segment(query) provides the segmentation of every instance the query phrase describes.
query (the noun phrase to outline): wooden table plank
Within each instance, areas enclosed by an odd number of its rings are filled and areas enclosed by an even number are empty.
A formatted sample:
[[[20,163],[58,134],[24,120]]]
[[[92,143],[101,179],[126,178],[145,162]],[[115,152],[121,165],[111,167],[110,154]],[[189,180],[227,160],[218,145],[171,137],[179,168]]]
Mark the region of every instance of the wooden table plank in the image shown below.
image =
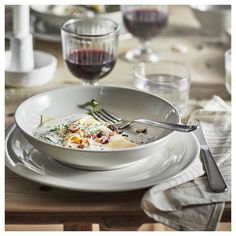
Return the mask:
[[[105,221],[108,225],[117,221],[122,222],[128,219],[141,224],[140,221],[144,223],[155,222],[145,215],[140,206],[141,199],[147,189],[135,191],[112,193],[99,193],[79,192],[56,189],[50,187],[46,188],[41,185],[25,179],[6,169],[6,223],[28,223],[46,224],[86,222],[95,223],[100,223]],[[227,222],[231,222],[231,204],[227,203],[222,217],[222,221]]]

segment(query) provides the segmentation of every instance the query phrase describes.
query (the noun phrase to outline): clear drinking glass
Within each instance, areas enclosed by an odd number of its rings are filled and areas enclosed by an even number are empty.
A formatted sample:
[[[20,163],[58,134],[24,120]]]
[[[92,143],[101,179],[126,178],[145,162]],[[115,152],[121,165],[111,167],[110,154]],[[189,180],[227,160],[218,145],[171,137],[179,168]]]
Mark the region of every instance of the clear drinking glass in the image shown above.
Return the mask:
[[[230,95],[231,93],[231,49],[225,52],[225,74],[226,72],[225,79],[225,85],[227,90]]]
[[[147,63],[142,62],[134,66],[133,71],[133,79],[134,85],[139,89],[151,93],[160,97],[166,100],[174,105],[180,111],[182,110],[189,98],[190,84],[190,72],[188,68],[184,65],[180,63],[169,61],[160,60],[156,63],[146,62]]]
[[[154,50],[149,47],[149,40],[150,40],[160,34],[163,28],[167,25],[168,17],[168,6],[164,5],[125,5],[121,7],[123,16],[123,20],[124,24],[129,32],[140,41],[141,47],[137,49],[130,50],[125,54],[125,58],[129,61],[134,62],[141,61],[154,62],[158,61],[158,54]]]
[[[95,18],[87,18],[73,19],[68,21],[62,26],[61,31],[62,41],[63,57],[68,68],[71,73],[78,78],[82,80],[84,85],[96,85],[98,80],[104,77],[111,72],[115,64],[117,56],[118,42],[119,31],[120,27],[117,23],[109,19],[101,18],[93,17]]]

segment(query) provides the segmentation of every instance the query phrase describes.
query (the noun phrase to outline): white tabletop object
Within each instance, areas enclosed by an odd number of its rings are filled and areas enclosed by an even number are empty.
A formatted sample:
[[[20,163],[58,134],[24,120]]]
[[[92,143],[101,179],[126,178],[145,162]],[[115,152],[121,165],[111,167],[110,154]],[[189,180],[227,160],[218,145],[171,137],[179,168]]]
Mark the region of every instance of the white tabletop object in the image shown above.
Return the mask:
[[[33,49],[33,43],[32,36],[30,32],[30,21],[29,6],[27,5],[17,5],[13,6],[13,34],[9,36],[10,38],[10,49],[11,53],[10,62],[10,67],[12,71],[23,72],[32,70],[34,68]]]
[[[9,51],[5,51],[5,57],[6,67],[5,72],[6,80],[5,84],[8,86],[15,87],[29,87],[38,86],[49,82],[53,76],[56,69],[57,64],[57,60],[56,57],[51,54],[41,51],[34,51],[34,67],[32,70],[28,71],[12,71],[10,66],[10,62],[11,52]]]
[[[14,5],[13,8],[13,33],[6,35],[10,40],[10,50],[5,52],[5,71],[6,79],[5,83],[7,86],[20,87],[29,87],[41,85],[50,81],[56,69],[57,59],[52,55],[48,53],[33,50],[33,39],[32,35],[30,31],[30,14],[29,5]]]
[[[29,6],[27,5],[17,5],[13,6],[13,33],[15,37],[22,38],[26,36],[30,33],[30,19]]]

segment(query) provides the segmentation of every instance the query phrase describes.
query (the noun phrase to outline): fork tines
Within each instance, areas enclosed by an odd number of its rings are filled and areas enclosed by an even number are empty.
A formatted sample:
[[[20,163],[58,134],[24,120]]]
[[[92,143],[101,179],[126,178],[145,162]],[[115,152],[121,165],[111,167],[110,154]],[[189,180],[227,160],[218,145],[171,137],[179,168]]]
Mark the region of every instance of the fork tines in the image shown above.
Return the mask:
[[[107,122],[111,124],[118,123],[122,120],[109,112],[104,110],[105,109],[101,109],[97,111],[92,113],[92,114],[96,120],[103,121]]]

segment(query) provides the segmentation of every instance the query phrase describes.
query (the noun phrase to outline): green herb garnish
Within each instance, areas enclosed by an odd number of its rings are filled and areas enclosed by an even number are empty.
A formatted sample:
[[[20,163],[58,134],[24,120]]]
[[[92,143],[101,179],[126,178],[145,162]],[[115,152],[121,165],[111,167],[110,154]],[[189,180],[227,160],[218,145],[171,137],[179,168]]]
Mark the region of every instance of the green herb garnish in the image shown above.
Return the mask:
[[[49,132],[54,132],[59,130],[60,129],[56,127],[54,128],[49,130]]]
[[[79,105],[79,107],[84,108],[88,110],[88,114],[90,114],[91,116],[92,113],[97,111],[98,103],[98,101],[94,99],[90,100],[90,101],[83,104]]]
[[[97,101],[94,99],[92,99],[89,103],[89,104],[91,107],[92,112],[96,112],[97,111],[98,101]]]
[[[69,125],[68,127],[68,124],[64,124],[63,122],[62,126],[66,129],[68,129]]]

